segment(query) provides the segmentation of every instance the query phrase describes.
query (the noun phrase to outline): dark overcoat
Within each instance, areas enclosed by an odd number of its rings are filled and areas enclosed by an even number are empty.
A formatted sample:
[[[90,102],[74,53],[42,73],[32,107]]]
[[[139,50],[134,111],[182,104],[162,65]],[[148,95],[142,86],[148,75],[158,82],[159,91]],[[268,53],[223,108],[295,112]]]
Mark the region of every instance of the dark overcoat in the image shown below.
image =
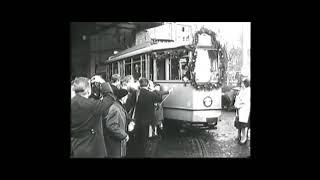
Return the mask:
[[[126,144],[125,139],[128,134],[126,133],[127,127],[127,114],[124,108],[121,103],[122,102],[116,101],[111,105],[108,112],[104,115],[103,124],[104,122],[104,129],[105,127],[104,133],[106,148],[108,153],[108,157],[113,158],[121,158],[126,156]]]
[[[88,99],[77,94],[71,101],[71,157],[96,158],[100,158],[107,157],[107,153],[104,140],[102,125],[102,116],[105,111],[110,107],[113,102],[111,98],[104,98],[100,101],[101,100]],[[102,91],[104,95],[107,88],[107,84],[103,83],[102,86]]]

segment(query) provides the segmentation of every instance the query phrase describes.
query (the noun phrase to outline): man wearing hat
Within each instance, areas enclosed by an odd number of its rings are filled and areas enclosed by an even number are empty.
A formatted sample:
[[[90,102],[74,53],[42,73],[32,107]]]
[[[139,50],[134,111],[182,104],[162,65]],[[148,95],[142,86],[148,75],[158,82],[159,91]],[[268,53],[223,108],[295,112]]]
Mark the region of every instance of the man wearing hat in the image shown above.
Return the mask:
[[[126,150],[127,142],[129,141],[129,137],[127,133],[127,126],[129,118],[125,109],[121,102],[118,100],[124,97],[127,93],[121,94],[119,93],[117,98],[112,89],[111,88],[107,94],[107,97],[113,99],[113,103],[108,110],[107,109],[103,115],[104,131],[104,135],[106,147],[108,153],[108,157],[113,158],[121,158],[125,157],[127,153]],[[115,89],[116,91],[119,89]]]

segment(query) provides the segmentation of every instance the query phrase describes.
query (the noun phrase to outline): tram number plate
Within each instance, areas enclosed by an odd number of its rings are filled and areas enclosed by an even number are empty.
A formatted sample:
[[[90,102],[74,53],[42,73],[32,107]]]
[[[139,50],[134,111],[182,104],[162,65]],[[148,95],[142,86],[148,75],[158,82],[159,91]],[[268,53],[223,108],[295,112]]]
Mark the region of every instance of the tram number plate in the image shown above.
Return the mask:
[[[212,124],[212,123],[216,123],[218,118],[206,118],[206,122]]]

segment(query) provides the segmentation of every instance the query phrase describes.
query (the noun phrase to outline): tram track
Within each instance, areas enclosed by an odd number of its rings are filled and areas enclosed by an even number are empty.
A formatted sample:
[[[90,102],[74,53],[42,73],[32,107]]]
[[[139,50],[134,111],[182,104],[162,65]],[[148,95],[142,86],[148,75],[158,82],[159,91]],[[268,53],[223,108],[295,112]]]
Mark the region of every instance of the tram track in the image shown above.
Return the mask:
[[[198,133],[194,134],[196,133],[189,134],[191,133],[182,133],[184,134],[180,134],[178,138],[179,142],[179,144],[183,146],[184,151],[184,155],[185,155],[188,157],[193,157],[197,158],[206,157],[210,157],[211,155],[210,150],[210,146],[206,143],[205,139],[207,139],[208,138]]]
[[[218,126],[218,130],[213,130],[207,131],[194,129],[190,129],[183,132],[179,131],[179,129],[169,125],[169,129],[166,134],[166,138],[162,142],[160,146],[160,152],[158,157],[190,158],[218,158],[222,157],[226,158],[233,157],[250,157],[250,142],[245,146],[240,146],[235,139],[237,132],[233,125],[234,113],[227,113],[223,115],[223,119]]]

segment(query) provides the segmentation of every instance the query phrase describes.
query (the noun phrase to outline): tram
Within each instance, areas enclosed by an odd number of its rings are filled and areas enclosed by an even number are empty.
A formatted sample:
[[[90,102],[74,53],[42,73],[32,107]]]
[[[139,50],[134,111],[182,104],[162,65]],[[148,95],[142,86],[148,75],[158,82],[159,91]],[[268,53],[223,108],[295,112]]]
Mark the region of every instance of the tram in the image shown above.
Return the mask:
[[[163,103],[164,115],[165,121],[174,120],[186,124],[198,127],[204,129],[215,129],[221,115],[222,104],[221,103],[222,96],[221,87],[221,79],[223,76],[223,63],[220,62],[223,57],[222,48],[220,44],[215,38],[215,33],[202,27],[194,36],[192,43],[182,42],[169,42],[147,43],[143,45],[133,47],[120,52],[115,55],[110,57],[106,60],[107,68],[107,78],[116,73],[122,76],[133,75],[135,71],[139,71],[140,77],[144,77],[156,83],[160,84],[162,90],[174,89]]]

